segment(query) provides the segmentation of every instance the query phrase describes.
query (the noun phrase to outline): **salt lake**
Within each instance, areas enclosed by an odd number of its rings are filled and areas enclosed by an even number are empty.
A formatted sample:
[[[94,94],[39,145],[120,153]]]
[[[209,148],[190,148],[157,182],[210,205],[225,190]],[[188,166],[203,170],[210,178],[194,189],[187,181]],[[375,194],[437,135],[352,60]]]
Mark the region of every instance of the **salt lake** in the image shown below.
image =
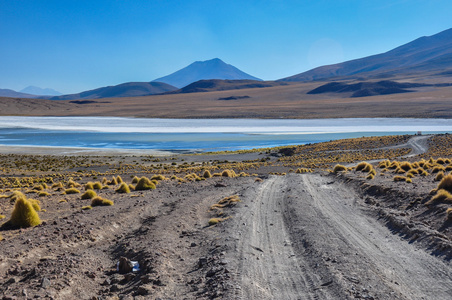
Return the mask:
[[[448,133],[452,131],[452,119],[407,119],[385,118],[326,119],[153,119],[106,117],[32,117],[0,116],[0,145],[10,146],[55,147],[73,147],[105,149],[146,149],[182,152],[233,150],[301,144],[312,143],[347,138],[401,134],[414,134],[420,131],[424,134],[437,133]]]

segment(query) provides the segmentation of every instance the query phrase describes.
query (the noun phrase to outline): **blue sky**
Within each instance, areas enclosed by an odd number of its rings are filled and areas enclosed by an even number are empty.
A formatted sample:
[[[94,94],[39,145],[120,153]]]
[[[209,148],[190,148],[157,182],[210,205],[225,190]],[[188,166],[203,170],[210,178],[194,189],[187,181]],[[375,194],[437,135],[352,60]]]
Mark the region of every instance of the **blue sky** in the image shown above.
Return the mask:
[[[378,0],[319,0],[315,1],[253,0],[221,0],[175,1],[169,0],[130,1],[126,0],[0,0],[0,88],[19,90],[29,85],[53,88],[64,93],[73,93],[108,85],[132,81],[149,81],[169,74],[195,61],[206,60],[217,57],[254,76],[267,80],[273,80],[293,75],[321,65],[334,63],[384,52],[424,35],[432,35],[452,27],[452,0]]]

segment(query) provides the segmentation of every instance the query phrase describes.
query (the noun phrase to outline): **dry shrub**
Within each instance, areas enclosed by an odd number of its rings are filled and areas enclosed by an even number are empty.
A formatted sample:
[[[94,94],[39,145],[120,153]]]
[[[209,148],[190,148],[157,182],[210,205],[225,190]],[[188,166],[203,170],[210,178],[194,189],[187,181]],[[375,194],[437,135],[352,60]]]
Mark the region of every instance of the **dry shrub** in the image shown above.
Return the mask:
[[[344,165],[337,164],[333,169],[333,173],[337,174],[339,172],[347,171],[347,167],[343,166]]]
[[[406,177],[402,176],[394,176],[393,181],[395,182],[406,181]]]
[[[232,178],[237,176],[235,172],[232,170],[227,169],[225,170],[221,173],[222,178],[223,177],[225,177]]]
[[[82,194],[81,198],[82,200],[87,199],[92,199],[97,196],[96,192],[94,190],[90,189],[86,191],[84,191],[86,192]]]
[[[118,175],[116,179],[117,183],[119,184],[123,183],[123,178],[122,180],[121,176]]]
[[[124,182],[123,181],[117,190],[116,188],[116,192],[119,193],[130,193],[130,189],[128,185]]]
[[[93,190],[94,188],[93,183],[92,182],[88,182],[85,186],[85,190]]]
[[[133,185],[134,184],[139,183],[137,182],[141,179],[139,177],[135,176],[134,176],[132,180]],[[173,176],[175,176],[174,174]]]
[[[426,205],[435,205],[441,203],[452,203],[452,195],[448,191],[443,189],[439,189],[436,193],[436,195],[432,197],[429,201],[424,204]]]
[[[146,190],[155,189],[156,187],[154,183],[149,179],[145,177],[142,177],[138,182],[135,188],[135,190],[139,191],[140,190]]]
[[[166,180],[166,177],[162,175],[155,175],[151,177],[151,181],[155,180],[157,181],[161,181]]]
[[[75,188],[74,188],[69,188],[65,190],[65,194],[76,194],[81,192],[77,189]]]
[[[205,170],[203,174],[203,177],[207,179],[212,177],[212,175],[209,170]]]
[[[373,168],[373,166],[367,162],[363,162],[359,163],[356,167],[356,171],[366,172],[370,172]]]
[[[412,166],[410,162],[405,161],[399,164],[399,168],[403,169],[406,172],[412,169]]]
[[[93,185],[93,189],[99,190],[103,189],[103,186],[101,182],[95,182]]]
[[[434,180],[436,181],[440,181],[442,180],[444,176],[444,172],[442,171],[441,171],[436,174],[438,175],[436,175]]]
[[[444,176],[440,182],[437,187],[439,189],[443,189],[447,191],[452,193],[452,175],[450,174],[445,176]]]
[[[99,206],[113,206],[114,204],[114,202],[110,200],[102,198],[98,196],[94,198],[93,197],[91,204],[92,207]]]
[[[116,178],[114,177],[113,176],[111,180],[107,182],[107,185],[117,185],[118,183]]]
[[[228,217],[224,218],[211,218],[208,222],[209,226],[212,226],[224,221],[230,218],[231,217]]]
[[[12,213],[11,218],[7,223],[15,227],[33,227],[42,224],[38,214],[34,208],[33,209],[33,204],[24,197],[22,197],[17,199]]]

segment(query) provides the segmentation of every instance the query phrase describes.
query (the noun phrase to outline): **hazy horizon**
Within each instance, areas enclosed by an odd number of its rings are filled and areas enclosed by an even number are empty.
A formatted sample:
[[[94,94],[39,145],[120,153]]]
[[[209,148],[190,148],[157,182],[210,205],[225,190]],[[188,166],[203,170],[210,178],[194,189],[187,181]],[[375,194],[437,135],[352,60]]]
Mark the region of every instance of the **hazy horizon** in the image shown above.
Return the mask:
[[[331,64],[384,52],[423,36],[432,35],[452,27],[449,11],[452,7],[451,1],[391,1],[387,0],[371,3],[356,0],[350,1],[236,1],[221,2],[211,1],[136,1],[132,3],[121,1],[17,1],[5,0],[0,3],[0,32],[4,41],[0,50],[2,72],[0,76],[0,88],[19,91],[30,85],[57,90],[65,94],[75,93],[104,86],[136,81],[150,81],[174,72],[196,61],[203,61],[217,57],[251,75],[267,80],[273,80],[297,74],[322,65]]]

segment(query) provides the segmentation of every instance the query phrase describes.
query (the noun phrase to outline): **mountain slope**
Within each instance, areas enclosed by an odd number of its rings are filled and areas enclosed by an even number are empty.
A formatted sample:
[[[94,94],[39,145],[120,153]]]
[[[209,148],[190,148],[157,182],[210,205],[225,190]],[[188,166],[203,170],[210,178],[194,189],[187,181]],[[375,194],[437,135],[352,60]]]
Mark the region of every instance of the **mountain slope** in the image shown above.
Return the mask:
[[[160,82],[128,82],[130,83],[125,83],[114,86],[103,87],[92,90],[81,92],[81,93],[65,95],[53,97],[49,98],[52,100],[64,100],[87,99],[97,99],[101,98],[122,97],[129,97],[144,96],[163,93],[171,91],[177,90],[177,88],[168,84]]]
[[[25,93],[34,95],[53,96],[58,96],[63,94],[51,88],[42,88],[34,86],[28,86],[20,91],[21,93]]]
[[[180,88],[187,86],[187,85],[200,80],[220,79],[235,80],[242,80],[246,79],[251,80],[262,80],[246,73],[229,64],[224,63],[221,59],[215,58],[215,59],[204,61],[197,61],[182,69],[171,74],[154,80],[160,82],[164,82],[177,87]]]
[[[443,72],[452,69],[452,28],[434,35],[419,38],[411,42],[384,53],[380,54],[331,65],[323,66],[289,77],[281,79],[281,81],[306,81],[317,80],[335,77],[356,75],[363,76],[378,76],[425,71],[434,71]]]
[[[25,98],[35,98],[38,96],[25,93],[17,92],[13,90],[9,89],[0,89],[0,97],[8,97]]]
[[[277,86],[286,85],[289,83],[282,82],[268,81],[246,80],[225,80],[214,79],[210,80],[201,80],[190,84],[178,90],[169,93],[177,94],[182,93],[188,93],[211,92],[215,91],[236,90],[242,89],[261,88]]]

